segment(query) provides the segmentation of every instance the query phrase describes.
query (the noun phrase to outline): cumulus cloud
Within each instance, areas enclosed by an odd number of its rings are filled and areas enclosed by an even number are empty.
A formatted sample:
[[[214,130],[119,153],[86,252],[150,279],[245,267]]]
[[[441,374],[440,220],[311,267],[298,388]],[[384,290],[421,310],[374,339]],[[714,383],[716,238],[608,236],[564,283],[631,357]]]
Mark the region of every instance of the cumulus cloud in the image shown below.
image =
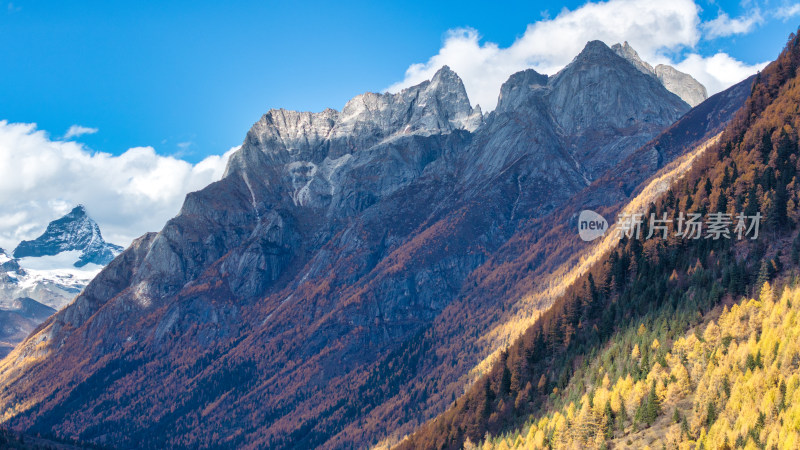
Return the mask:
[[[724,12],[720,13],[716,19],[707,22],[703,24],[703,28],[708,38],[711,39],[730,36],[738,34],[745,34],[754,30],[756,26],[764,22],[759,10],[757,9],[746,16],[732,19]]]
[[[554,18],[545,18],[528,26],[524,34],[508,47],[502,48],[493,42],[483,42],[477,30],[467,29],[450,30],[439,52],[424,63],[413,64],[407,70],[403,80],[390,86],[387,91],[395,92],[428,79],[443,65],[449,65],[463,80],[468,94],[473,104],[480,104],[486,112],[495,108],[501,84],[513,73],[528,68],[533,68],[541,73],[554,74],[572,60],[590,40],[600,40],[609,45],[627,40],[638,52],[640,56],[654,64],[662,63],[676,65],[669,55],[684,53],[697,45],[702,37],[698,7],[693,0],[674,0],[667,2],[655,2],[648,0],[610,0],[606,2],[588,3],[574,10],[564,10]],[[743,78],[759,69],[762,65],[748,65],[737,61],[723,53],[708,58],[691,53],[685,59],[696,63],[683,65],[699,72],[688,72],[706,80],[710,95],[731,85],[730,76],[716,72],[716,64],[728,59],[738,62],[736,75]],[[706,62],[705,67],[696,61]]]
[[[158,155],[152,147],[132,148],[118,156],[100,152],[93,152],[78,142],[51,139],[45,131],[37,130],[35,124],[10,123],[0,120],[0,246],[10,251],[22,240],[35,238],[43,231],[48,222],[64,214],[81,202],[100,226],[105,238],[111,242],[126,246],[136,237],[148,231],[159,231],[166,221],[178,212],[186,194],[204,187],[222,177],[228,158],[236,147],[222,155],[209,157],[194,165],[182,160]]]
[[[96,128],[86,127],[78,125],[72,125],[67,131],[63,137],[63,139],[68,139],[88,134],[94,134],[100,131]]]
[[[765,62],[753,65],[747,65],[735,59],[724,53],[719,53],[709,57],[704,57],[697,54],[691,54],[683,61],[675,65],[678,70],[689,73],[704,85],[710,93],[715,93],[725,89],[764,68],[768,63]]]

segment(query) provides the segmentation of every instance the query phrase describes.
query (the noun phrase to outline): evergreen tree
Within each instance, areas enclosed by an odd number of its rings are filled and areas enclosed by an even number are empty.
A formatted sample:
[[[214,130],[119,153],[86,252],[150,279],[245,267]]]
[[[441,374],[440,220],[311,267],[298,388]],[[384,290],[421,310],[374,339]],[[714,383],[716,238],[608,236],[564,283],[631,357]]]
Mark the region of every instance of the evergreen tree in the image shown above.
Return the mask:
[[[604,429],[606,439],[610,439],[613,438],[614,430],[614,414],[609,400],[607,400],[604,410],[604,414],[605,422],[603,427]]]

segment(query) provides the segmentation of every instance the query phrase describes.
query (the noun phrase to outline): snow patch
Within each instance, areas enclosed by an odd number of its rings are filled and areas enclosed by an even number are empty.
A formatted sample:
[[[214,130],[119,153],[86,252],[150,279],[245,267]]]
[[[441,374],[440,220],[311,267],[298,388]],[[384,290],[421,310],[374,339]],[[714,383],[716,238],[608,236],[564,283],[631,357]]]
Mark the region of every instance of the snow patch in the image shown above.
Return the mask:
[[[103,267],[93,263],[89,263],[80,268],[76,268],[72,265],[79,260],[82,253],[79,249],[60,253],[52,256],[30,257],[20,258],[18,262],[20,266],[26,269],[49,271],[69,268],[70,271],[96,273]]]
[[[50,283],[61,287],[81,290],[99,273],[101,269],[96,269],[92,271],[76,269],[60,269],[46,270],[26,269],[26,275],[19,278],[19,286],[23,289],[33,289],[40,285],[46,284]]]

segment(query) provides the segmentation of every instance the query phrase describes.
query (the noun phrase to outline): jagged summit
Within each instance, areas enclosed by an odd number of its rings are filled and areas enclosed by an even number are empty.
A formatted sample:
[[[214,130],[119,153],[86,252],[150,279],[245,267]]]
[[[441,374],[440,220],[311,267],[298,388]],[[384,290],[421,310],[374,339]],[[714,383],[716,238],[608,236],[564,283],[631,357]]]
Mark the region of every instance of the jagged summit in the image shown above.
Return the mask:
[[[509,78],[501,87],[498,100],[497,111],[516,108],[518,102],[522,96],[521,93],[526,92],[533,89],[547,87],[548,76],[539,73],[532,69],[528,69],[512,74]]]
[[[481,153],[475,168],[483,172],[488,168],[498,168],[520,157],[512,140],[519,139],[519,145],[526,146],[532,143],[542,167],[533,172],[550,174],[549,179],[541,184],[551,194],[547,197],[555,200],[561,192],[571,192],[579,186],[584,186],[626,157],[632,151],[689,110],[689,106],[652,77],[642,73],[600,41],[590,41],[573,61],[553,76],[547,76],[530,69],[515,73],[502,85],[497,107],[475,134],[504,137],[490,140],[491,149]],[[626,130],[626,137],[620,140],[620,130]],[[541,203],[541,196],[537,196],[537,202]],[[556,208],[557,200],[550,207]]]
[[[578,61],[591,58],[602,57],[606,58],[615,53],[605,43],[599,40],[591,40],[593,41],[588,41],[583,50],[576,56],[574,60]]]
[[[105,265],[124,249],[119,246],[105,242],[97,224],[88,214],[83,205],[78,205],[66,215],[50,223],[44,233],[35,240],[21,242],[13,252],[14,258],[54,256],[64,252],[75,251],[81,251],[78,261],[74,263],[74,267],[82,267],[90,263]]]
[[[648,75],[653,75],[655,72],[654,68],[648,63],[642,60],[634,48],[632,48],[626,40],[623,44],[614,44],[611,48],[620,56],[632,63],[640,71]]]
[[[471,107],[463,82],[448,66],[442,66],[431,79],[396,93],[364,93],[348,101],[341,112],[330,108],[318,113],[292,111],[283,109],[271,109],[249,130],[242,151],[236,153],[230,160],[226,169],[225,178],[234,172],[242,172],[248,167],[264,164],[275,166],[291,161],[304,160],[316,165],[365,151],[388,140],[410,136],[427,136],[445,134],[458,130],[474,131],[483,122],[483,116],[479,107]]]
[[[655,78],[666,88],[677,95],[688,104],[693,107],[703,102],[708,96],[707,89],[690,75],[679,71],[670,65],[658,64],[655,68],[648,63],[642,60],[636,51],[626,40],[623,44],[616,43],[611,47],[614,52],[634,65],[639,71]]]

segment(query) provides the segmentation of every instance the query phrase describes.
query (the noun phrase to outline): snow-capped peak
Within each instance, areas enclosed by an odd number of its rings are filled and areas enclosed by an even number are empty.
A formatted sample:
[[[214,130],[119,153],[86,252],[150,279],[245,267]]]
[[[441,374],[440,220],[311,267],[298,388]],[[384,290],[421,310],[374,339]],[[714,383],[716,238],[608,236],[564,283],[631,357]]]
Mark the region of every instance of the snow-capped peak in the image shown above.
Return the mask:
[[[21,242],[14,251],[14,258],[20,258],[54,256],[67,252],[75,251],[79,252],[77,259],[72,263],[76,267],[82,267],[88,264],[106,265],[118,254],[122,251],[121,247],[105,242],[97,224],[88,214],[83,205],[78,205],[70,213],[50,223],[44,233],[35,240]]]

